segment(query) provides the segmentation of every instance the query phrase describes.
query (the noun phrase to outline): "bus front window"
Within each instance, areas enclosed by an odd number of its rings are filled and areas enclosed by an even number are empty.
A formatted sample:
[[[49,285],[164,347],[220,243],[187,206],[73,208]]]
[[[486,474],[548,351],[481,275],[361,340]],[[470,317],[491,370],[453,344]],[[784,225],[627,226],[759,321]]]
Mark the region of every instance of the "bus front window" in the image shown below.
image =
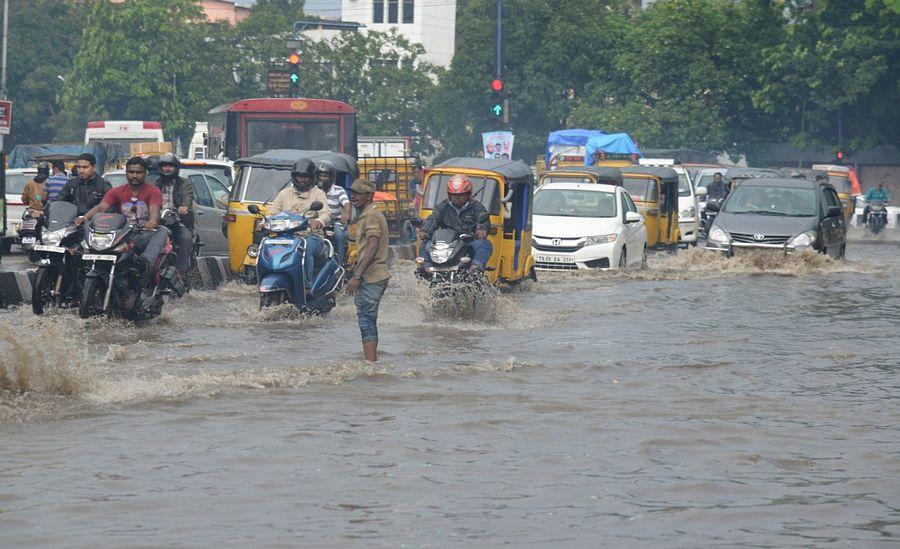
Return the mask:
[[[339,122],[331,120],[293,120],[260,119],[248,121],[246,125],[246,136],[247,156],[257,155],[273,149],[321,150],[337,152],[340,150],[339,133]]]

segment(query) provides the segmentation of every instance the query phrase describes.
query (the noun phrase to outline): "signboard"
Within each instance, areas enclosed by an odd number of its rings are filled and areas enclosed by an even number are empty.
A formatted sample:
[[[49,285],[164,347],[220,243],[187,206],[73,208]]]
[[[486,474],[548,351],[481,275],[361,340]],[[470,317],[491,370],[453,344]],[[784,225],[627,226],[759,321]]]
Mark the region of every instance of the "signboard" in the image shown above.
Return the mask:
[[[267,84],[268,92],[273,96],[289,96],[291,90],[290,73],[285,70],[279,70],[271,69],[268,71]]]
[[[0,100],[0,135],[10,135],[11,120],[12,102],[7,100]]]
[[[514,141],[514,136],[512,132],[504,131],[497,131],[495,132],[486,132],[482,134],[483,142],[483,152],[485,158],[504,159],[511,159]]]

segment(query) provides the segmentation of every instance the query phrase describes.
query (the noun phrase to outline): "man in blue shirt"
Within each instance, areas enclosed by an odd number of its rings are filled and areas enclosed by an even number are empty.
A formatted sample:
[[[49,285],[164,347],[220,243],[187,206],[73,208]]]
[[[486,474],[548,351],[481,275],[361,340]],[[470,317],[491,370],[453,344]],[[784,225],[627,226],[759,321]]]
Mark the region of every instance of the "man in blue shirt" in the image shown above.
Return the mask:
[[[52,174],[44,183],[44,189],[48,195],[47,202],[52,202],[67,183],[68,179],[65,170],[65,166],[63,162],[59,160],[52,160],[50,162]]]
[[[876,188],[870,188],[867,192],[865,196],[866,205],[863,213],[862,224],[866,225],[871,203],[874,201],[879,201],[886,203],[890,201],[890,193],[884,189],[883,183],[879,183]]]

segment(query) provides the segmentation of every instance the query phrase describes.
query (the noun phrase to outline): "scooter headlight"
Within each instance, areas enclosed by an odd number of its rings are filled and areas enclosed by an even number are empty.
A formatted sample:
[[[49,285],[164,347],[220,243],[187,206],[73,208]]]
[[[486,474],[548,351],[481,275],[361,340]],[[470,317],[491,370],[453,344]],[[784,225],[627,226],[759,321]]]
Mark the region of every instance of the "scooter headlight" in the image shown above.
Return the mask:
[[[794,247],[795,250],[801,250],[810,248],[815,243],[816,237],[816,231],[807,231],[798,235],[791,240],[790,245]]]
[[[430,251],[430,255],[433,263],[442,264],[448,261],[452,254],[452,250],[449,245],[442,243],[438,243],[433,246]]]
[[[269,220],[267,224],[270,231],[275,232],[283,232],[297,229],[300,227],[301,223],[288,219],[278,219],[274,220]]]
[[[247,255],[252,258],[257,258],[259,254],[259,247],[255,244],[251,244],[247,249]]]
[[[716,227],[708,234],[707,241],[711,243],[722,244],[729,244],[730,239],[727,233],[723,229]]]
[[[115,233],[97,233],[91,232],[88,236],[88,244],[92,249],[102,251],[111,247],[115,239]]]

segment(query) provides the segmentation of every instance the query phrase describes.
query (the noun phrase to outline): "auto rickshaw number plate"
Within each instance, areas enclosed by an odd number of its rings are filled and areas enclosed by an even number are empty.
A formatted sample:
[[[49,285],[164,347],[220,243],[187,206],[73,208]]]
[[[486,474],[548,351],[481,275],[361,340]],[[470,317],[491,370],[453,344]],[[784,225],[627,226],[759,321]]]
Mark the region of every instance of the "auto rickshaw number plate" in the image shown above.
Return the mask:
[[[267,239],[265,242],[266,245],[290,245],[294,244],[294,240],[290,239]]]
[[[22,239],[22,243],[25,244],[34,244],[36,241],[36,237],[23,237]]]

